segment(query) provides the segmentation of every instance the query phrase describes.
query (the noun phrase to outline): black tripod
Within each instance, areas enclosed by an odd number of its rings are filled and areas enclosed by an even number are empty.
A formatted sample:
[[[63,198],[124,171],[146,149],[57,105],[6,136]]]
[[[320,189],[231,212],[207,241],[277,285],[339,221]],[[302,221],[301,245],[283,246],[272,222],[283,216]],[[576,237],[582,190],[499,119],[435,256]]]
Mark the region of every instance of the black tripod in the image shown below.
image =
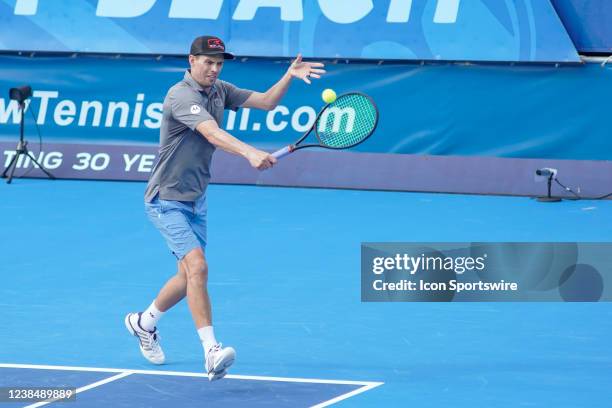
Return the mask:
[[[558,202],[562,201],[562,199],[558,197],[552,197],[551,194],[551,189],[553,177],[556,175],[552,174],[548,176],[547,185],[547,196],[541,196],[537,198],[538,201],[543,202]]]
[[[7,185],[11,183],[14,175],[15,170],[17,166],[19,157],[22,155],[29,157],[32,162],[36,165],[51,179],[55,179],[55,177],[42,166],[29,151],[27,147],[28,142],[24,140],[24,121],[25,101],[19,101],[19,106],[21,114],[20,129],[20,139],[16,149],[16,153],[11,160],[9,164],[6,168],[2,174],[2,178],[6,177],[8,171],[10,170],[10,174],[7,181]]]

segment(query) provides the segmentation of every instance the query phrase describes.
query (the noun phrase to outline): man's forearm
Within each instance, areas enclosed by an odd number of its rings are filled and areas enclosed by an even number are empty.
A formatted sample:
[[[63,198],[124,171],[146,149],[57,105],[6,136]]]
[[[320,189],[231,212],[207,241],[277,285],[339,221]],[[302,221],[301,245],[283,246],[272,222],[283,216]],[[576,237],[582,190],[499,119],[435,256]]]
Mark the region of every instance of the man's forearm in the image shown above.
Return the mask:
[[[246,158],[249,151],[253,149],[251,146],[241,141],[222,129],[217,127],[216,129],[201,131],[200,132],[210,143],[217,147],[230,153],[242,156]]]
[[[248,160],[251,166],[259,170],[264,170],[273,166],[276,161],[276,159],[268,153],[257,149],[239,140],[220,128],[211,120],[200,123],[195,129],[213,145],[226,151],[243,157]]]
[[[292,79],[291,75],[287,71],[280,80],[265,92],[264,95],[266,103],[270,109],[272,109],[277,106],[280,101],[286,93],[288,89]]]

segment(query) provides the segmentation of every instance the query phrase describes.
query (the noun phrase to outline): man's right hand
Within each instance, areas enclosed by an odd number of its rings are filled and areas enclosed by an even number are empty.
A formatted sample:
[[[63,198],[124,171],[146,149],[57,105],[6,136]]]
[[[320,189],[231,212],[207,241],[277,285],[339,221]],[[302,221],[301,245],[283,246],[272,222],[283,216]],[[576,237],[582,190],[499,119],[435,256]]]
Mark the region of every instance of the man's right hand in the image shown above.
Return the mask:
[[[264,170],[272,167],[277,161],[275,157],[268,153],[254,148],[248,151],[246,157],[253,168],[260,170]]]

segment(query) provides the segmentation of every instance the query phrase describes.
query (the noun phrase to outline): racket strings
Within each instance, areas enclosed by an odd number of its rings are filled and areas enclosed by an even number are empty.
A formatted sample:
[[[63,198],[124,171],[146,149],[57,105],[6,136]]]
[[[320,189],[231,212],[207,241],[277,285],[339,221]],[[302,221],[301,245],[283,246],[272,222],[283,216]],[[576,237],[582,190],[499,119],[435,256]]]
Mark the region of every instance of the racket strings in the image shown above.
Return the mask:
[[[321,143],[326,146],[334,148],[345,148],[350,147],[359,143],[370,135],[376,125],[377,119],[377,110],[371,102],[366,96],[358,94],[344,95],[328,106],[319,119],[317,126],[317,134]]]

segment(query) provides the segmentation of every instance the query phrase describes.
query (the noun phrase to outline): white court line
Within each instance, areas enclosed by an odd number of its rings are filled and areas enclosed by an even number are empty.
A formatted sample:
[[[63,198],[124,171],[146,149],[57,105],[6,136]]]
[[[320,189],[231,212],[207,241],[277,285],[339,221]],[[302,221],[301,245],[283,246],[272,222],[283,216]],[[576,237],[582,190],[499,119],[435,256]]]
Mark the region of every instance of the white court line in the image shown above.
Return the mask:
[[[0,368],[14,368],[37,369],[56,370],[97,372],[120,373],[117,375],[81,388],[77,389],[77,393],[115,380],[126,376],[132,374],[160,375],[194,377],[199,377],[208,378],[207,374],[201,373],[171,371],[151,370],[140,370],[109,368],[102,368],[70,366],[36,365],[24,364],[8,364],[0,363]],[[383,382],[360,381],[338,380],[303,378],[258,376],[236,375],[228,374],[225,378],[232,379],[264,381],[328,384],[347,385],[361,385],[362,387],[329,400],[313,406],[312,408],[322,408],[372,389],[384,384]],[[32,408],[47,404],[47,402],[44,402],[28,406]]]
[[[369,385],[364,386],[352,391],[334,398],[312,406],[311,408],[319,408],[326,407],[335,403],[349,398],[359,394],[370,390],[383,384],[384,383],[372,383]]]
[[[121,373],[99,381],[90,384],[76,389],[77,394],[88,390],[111,382],[130,375],[132,374],[132,372],[126,371]],[[56,400],[44,401],[25,406],[24,408],[34,408],[46,405],[59,400],[60,399],[54,399]]]
[[[90,372],[100,372],[119,373],[128,372],[134,374],[164,375],[173,376],[202,377],[208,378],[206,373],[181,372],[177,371],[147,370],[108,368],[69,366],[38,365],[22,364],[10,364],[0,363],[0,368],[17,368],[36,369],[59,370],[85,371]],[[259,376],[237,375],[228,374],[225,378],[234,379],[264,381],[291,382],[311,383],[332,384],[348,385],[377,386],[384,384],[381,382],[358,381],[342,380],[314,379],[310,378],[279,377]]]

